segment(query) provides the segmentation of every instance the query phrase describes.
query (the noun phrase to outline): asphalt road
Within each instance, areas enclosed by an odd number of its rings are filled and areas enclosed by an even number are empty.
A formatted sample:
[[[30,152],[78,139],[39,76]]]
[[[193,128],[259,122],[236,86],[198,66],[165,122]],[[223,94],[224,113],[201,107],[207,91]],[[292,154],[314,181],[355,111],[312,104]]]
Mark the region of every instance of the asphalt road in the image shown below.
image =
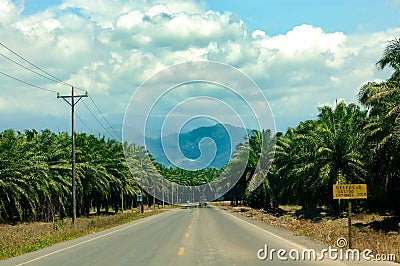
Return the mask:
[[[286,265],[346,265],[341,262],[328,260],[320,261],[295,261],[290,258],[286,261],[278,260],[276,251],[272,261],[268,257],[264,260],[257,258],[265,255],[264,251],[258,251],[267,245],[269,254],[272,249],[284,249],[288,251],[295,249],[300,252],[306,248],[303,243],[290,240],[285,236],[267,229],[259,223],[251,221],[239,215],[233,215],[215,208],[208,207],[206,208],[178,209],[166,212],[159,215],[149,217],[127,224],[67,242],[62,243],[34,252],[7,260],[0,261],[0,265],[156,265]]]

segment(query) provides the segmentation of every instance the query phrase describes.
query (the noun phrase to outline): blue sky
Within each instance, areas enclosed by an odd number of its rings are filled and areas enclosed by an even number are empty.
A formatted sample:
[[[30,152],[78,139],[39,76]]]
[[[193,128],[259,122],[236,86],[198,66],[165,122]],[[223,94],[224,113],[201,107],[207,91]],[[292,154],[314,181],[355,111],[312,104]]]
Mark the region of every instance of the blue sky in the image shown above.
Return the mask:
[[[322,0],[252,0],[209,0],[204,2],[207,8],[221,12],[229,11],[234,13],[244,20],[249,27],[254,30],[259,29],[263,29],[269,34],[273,35],[285,33],[294,27],[294,25],[309,24],[320,27],[329,32],[340,31],[349,34],[359,32],[366,32],[383,30],[400,26],[400,6],[399,1],[393,0]],[[46,9],[50,6],[57,6],[63,2],[59,0],[35,1],[29,0],[24,0],[24,14],[28,15],[42,11]],[[20,1],[14,1],[16,4]]]
[[[39,12],[40,12],[48,8],[48,7],[58,5],[62,3],[62,1],[58,0],[54,0],[38,1],[26,0],[23,2],[24,8],[24,14],[29,15]],[[13,2],[17,4],[21,2],[19,1],[15,1]]]
[[[292,29],[294,25],[308,24],[321,27],[328,32],[342,31],[347,34],[362,32],[367,32],[383,30],[393,27],[397,27],[400,23],[400,6],[399,1],[371,0],[303,0],[299,1],[293,0],[269,0],[265,1],[259,0],[238,0],[234,1],[226,0],[208,0],[206,6],[212,9],[222,11],[231,11],[237,14],[253,29],[262,29],[271,35],[282,34]]]
[[[253,0],[211,0],[207,1],[185,0],[162,0],[132,1],[128,0],[100,1],[69,0],[61,1],[0,0],[0,28],[1,42],[42,68],[73,85],[88,90],[96,105],[89,99],[77,106],[77,130],[97,134],[106,133],[103,127],[109,128],[107,121],[120,133],[125,111],[131,98],[142,83],[157,72],[175,64],[199,60],[212,60],[236,67],[251,78],[262,90],[272,110],[278,131],[283,131],[317,115],[317,106],[334,104],[337,98],[349,102],[357,102],[357,94],[360,86],[366,82],[383,80],[390,76],[391,70],[378,70],[375,65],[388,41],[400,36],[400,0],[303,1]],[[50,128],[55,131],[69,131],[69,108],[63,101],[57,100],[54,93],[35,89],[0,74],[0,129]],[[0,71],[41,87],[67,94],[70,88],[50,82],[12,63],[4,57],[0,57]],[[197,114],[203,109],[221,115],[217,107],[192,104]],[[0,47],[0,53],[16,60],[12,53]],[[246,94],[253,95],[251,89]],[[214,91],[209,95],[219,95]],[[189,98],[193,95],[182,94]]]

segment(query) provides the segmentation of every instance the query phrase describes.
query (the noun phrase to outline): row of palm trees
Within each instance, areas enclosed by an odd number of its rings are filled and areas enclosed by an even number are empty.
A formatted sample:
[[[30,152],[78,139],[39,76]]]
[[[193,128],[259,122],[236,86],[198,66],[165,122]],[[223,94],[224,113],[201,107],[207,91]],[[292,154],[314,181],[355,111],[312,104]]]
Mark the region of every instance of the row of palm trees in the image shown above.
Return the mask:
[[[368,200],[358,202],[358,208],[388,211],[394,213],[400,213],[400,163],[400,39],[394,39],[389,44],[377,64],[379,68],[392,67],[395,73],[385,82],[369,82],[360,88],[359,99],[361,106],[339,102],[333,107],[326,106],[319,108],[318,119],[301,122],[297,127],[289,128],[285,134],[272,135],[269,130],[253,131],[246,143],[238,145],[229,163],[222,169],[205,169],[201,171],[187,171],[180,169],[166,168],[152,160],[143,147],[81,133],[76,136],[77,215],[87,215],[94,210],[98,213],[112,209],[117,212],[126,208],[137,207],[137,194],[142,191],[138,181],[145,176],[148,183],[141,185],[165,188],[157,183],[160,175],[180,185],[195,186],[220,179],[228,182],[221,182],[221,186],[234,186],[225,196],[234,203],[241,201],[254,207],[267,209],[282,204],[298,204],[309,210],[321,205],[326,206],[333,212],[338,211],[338,202],[332,199],[332,185],[336,183],[366,183],[368,187]],[[5,129],[0,135],[0,222],[11,222],[41,220],[51,220],[55,217],[69,215],[71,210],[71,137],[66,133],[54,133],[49,130],[37,131],[28,129],[23,133]],[[234,185],[235,179],[229,179],[230,176],[240,176],[239,180]],[[144,195],[147,203],[151,203],[149,195]]]
[[[183,186],[198,186],[202,184],[206,184],[218,178],[221,172],[221,169],[211,168],[207,168],[200,170],[193,171],[180,168],[172,167],[166,167],[159,163],[155,162],[155,165],[160,174],[165,178],[174,183]]]
[[[178,202],[171,199],[170,191],[160,183],[160,174],[174,183],[185,186],[195,186],[209,182],[218,177],[220,171],[213,168],[196,171],[190,171],[182,169],[166,168],[153,160],[151,155],[141,146],[116,141],[83,133],[75,134],[76,152],[76,192],[77,216],[86,216],[93,212],[99,213],[112,211],[116,212],[137,207],[141,203],[137,201],[138,194],[142,194],[144,204],[152,205],[158,201],[150,193],[161,195],[158,190],[164,190],[165,200],[171,202]],[[26,130],[22,133],[9,129],[0,133],[0,222],[51,221],[56,217],[63,217],[71,214],[72,207],[71,176],[71,136],[65,132],[56,134],[47,129],[40,132],[34,130]]]
[[[71,213],[71,137],[66,133],[56,134],[47,129],[40,132],[33,130],[27,130],[23,133],[12,130],[5,130],[0,135],[0,222],[11,222],[41,220],[47,221],[52,220],[56,216],[65,216]],[[76,135],[76,169],[77,191],[77,215],[88,215],[92,210],[108,212],[109,207],[116,211],[136,204],[136,195],[140,190],[136,180],[132,177],[125,160],[121,143],[116,141],[81,133]],[[135,147],[137,153],[142,147]]]
[[[360,105],[337,102],[335,107],[325,106],[319,108],[318,119],[305,121],[293,128],[289,128],[285,134],[280,133],[276,135],[275,155],[273,159],[268,153],[262,156],[272,163],[268,173],[262,184],[253,192],[249,187],[249,173],[261,172],[253,162],[248,165],[252,170],[247,171],[232,191],[241,190],[239,199],[248,204],[255,207],[262,207],[266,209],[282,204],[299,204],[305,209],[312,209],[320,205],[325,206],[334,213],[339,209],[338,201],[332,199],[332,185],[336,183],[366,183],[368,187],[368,199],[364,201],[359,201],[357,206],[364,209],[385,211],[400,214],[400,200],[398,196],[400,192],[400,71],[400,39],[393,39],[385,49],[382,59],[378,61],[377,66],[382,69],[388,66],[394,69],[394,73],[387,81],[379,82],[369,82],[360,88],[359,97]],[[260,154],[260,145],[250,145],[252,154]],[[259,133],[249,137],[249,143],[256,143]],[[271,142],[274,138],[270,136],[266,139]]]
[[[364,130],[368,122],[366,112],[361,110],[356,104],[347,105],[342,101],[333,108],[327,106],[320,108],[318,119],[300,123],[296,128],[290,128],[286,134],[278,139],[275,162],[272,172],[274,176],[275,185],[281,185],[277,195],[281,203],[293,203],[301,205],[306,209],[313,208],[320,204],[333,208],[337,206],[336,202],[332,199],[332,185],[336,183],[365,183],[367,177],[366,165],[369,154],[368,145],[366,138],[368,133]]]

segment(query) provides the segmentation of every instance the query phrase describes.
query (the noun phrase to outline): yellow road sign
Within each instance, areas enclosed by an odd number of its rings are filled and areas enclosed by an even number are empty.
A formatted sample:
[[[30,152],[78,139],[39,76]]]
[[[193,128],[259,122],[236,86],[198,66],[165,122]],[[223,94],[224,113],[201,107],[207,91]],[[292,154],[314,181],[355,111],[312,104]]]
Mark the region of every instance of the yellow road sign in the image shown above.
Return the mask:
[[[333,186],[333,199],[366,199],[367,197],[367,185],[365,184],[336,184],[334,185]]]

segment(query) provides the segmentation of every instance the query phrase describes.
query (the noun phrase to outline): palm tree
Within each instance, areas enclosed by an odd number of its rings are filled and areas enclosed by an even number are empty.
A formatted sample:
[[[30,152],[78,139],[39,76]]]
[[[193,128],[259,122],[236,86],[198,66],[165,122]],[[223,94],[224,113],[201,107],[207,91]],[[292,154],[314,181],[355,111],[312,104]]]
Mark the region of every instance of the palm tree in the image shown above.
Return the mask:
[[[369,82],[362,86],[359,93],[359,100],[361,104],[368,108],[370,122],[365,129],[370,132],[369,137],[371,155],[368,163],[370,184],[372,184],[370,191],[372,192],[369,201],[373,208],[380,209],[387,207],[392,208],[400,203],[394,200],[400,189],[399,169],[400,161],[399,151],[400,147],[400,39],[393,39],[387,46],[381,59],[376,64],[381,70],[388,66],[394,69],[394,72],[387,81],[379,82]]]
[[[320,107],[319,120],[302,122],[297,128],[288,130],[286,136],[279,139],[277,147],[276,174],[281,175],[284,180],[280,182],[283,186],[283,194],[288,196],[297,203],[308,209],[315,207],[319,203],[323,203],[333,207],[337,206],[332,199],[332,185],[336,183],[351,183],[364,181],[365,173],[364,163],[365,159],[364,149],[365,145],[365,136],[362,131],[366,123],[366,112],[361,111],[355,104],[347,105],[341,101],[334,109],[328,106]]]
[[[41,153],[37,151],[37,132],[31,132],[26,135],[19,133],[16,134],[13,130],[6,130],[0,136],[0,188],[2,192],[0,196],[0,209],[1,213],[0,218],[8,220],[24,221],[37,218],[36,214],[43,215],[48,206],[51,205],[52,197],[52,186],[51,179],[48,173],[48,166],[45,162],[45,156]]]
[[[246,200],[251,207],[269,209],[271,206],[271,201],[272,191],[268,176],[268,172],[274,156],[275,148],[275,137],[271,137],[271,130],[262,130],[261,132],[257,130],[252,130],[252,136],[248,136],[251,151],[249,155],[249,161],[245,172],[247,179]]]
[[[365,141],[365,136],[363,132],[363,128],[366,123],[366,112],[361,111],[357,105],[351,104],[347,106],[343,101],[337,105],[335,110],[329,107],[324,107],[320,108],[319,122],[316,138],[319,144],[319,148],[317,154],[322,164],[322,170],[321,174],[326,175],[329,179],[330,183],[337,182],[346,182],[353,183],[358,181],[362,181],[365,173],[363,156]]]
[[[278,191],[277,196],[282,204],[292,203],[302,205],[305,209],[309,209],[321,202],[320,191],[322,184],[319,174],[318,161],[316,152],[318,148],[317,143],[313,136],[317,126],[317,121],[310,120],[302,123],[296,128],[289,128],[285,136],[280,137],[277,142],[276,155],[274,162],[274,185]]]
[[[382,58],[377,62],[377,66],[382,69],[389,66],[395,70],[391,77],[387,81],[379,82],[369,82],[362,86],[359,93],[359,99],[361,104],[373,110],[372,116],[377,114],[384,115],[386,119],[390,119],[394,124],[393,132],[389,133],[396,133],[400,138],[400,60],[400,38],[392,40],[386,47]]]
[[[377,62],[377,66],[381,69],[383,69],[387,66],[389,66],[393,68],[394,69],[394,73],[392,75],[391,80],[396,80],[398,81],[400,77],[400,38],[394,38],[396,39],[391,40],[389,44],[385,47],[384,53],[381,59]]]

